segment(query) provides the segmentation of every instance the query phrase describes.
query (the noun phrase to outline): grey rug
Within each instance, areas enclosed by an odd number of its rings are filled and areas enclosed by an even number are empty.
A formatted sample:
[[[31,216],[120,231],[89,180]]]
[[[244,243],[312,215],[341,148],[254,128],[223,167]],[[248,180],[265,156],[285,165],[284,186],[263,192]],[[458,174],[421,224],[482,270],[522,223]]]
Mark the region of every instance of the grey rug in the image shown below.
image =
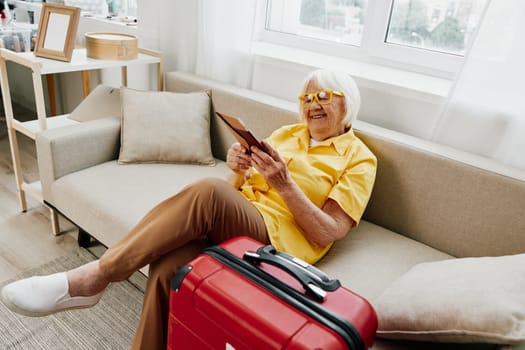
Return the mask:
[[[143,296],[142,292],[146,279],[143,275],[135,274],[130,281],[110,284],[99,303],[94,308],[68,311],[49,316],[37,318],[27,317],[12,313],[0,301],[0,349],[105,349],[129,349],[137,325],[139,320]],[[67,270],[90,261],[95,258],[89,251],[80,249],[69,255],[58,258],[38,268],[24,272],[20,277],[26,277],[34,275],[43,275]],[[3,281],[0,286],[4,285],[11,281]]]

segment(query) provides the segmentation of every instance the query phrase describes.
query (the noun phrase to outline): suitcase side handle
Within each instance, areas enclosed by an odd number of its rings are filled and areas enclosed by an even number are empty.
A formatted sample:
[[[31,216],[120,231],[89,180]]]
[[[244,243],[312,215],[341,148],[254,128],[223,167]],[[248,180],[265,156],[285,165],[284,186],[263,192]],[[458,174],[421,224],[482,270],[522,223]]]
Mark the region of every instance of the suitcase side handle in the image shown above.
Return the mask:
[[[322,301],[326,298],[326,291],[333,291],[340,287],[340,282],[336,279],[331,279],[323,272],[302,260],[285,253],[277,252],[274,247],[270,245],[259,248],[256,252],[250,251],[245,252],[243,258],[248,261],[254,264],[265,263],[275,266],[289,274],[301,283],[307,294],[317,300]]]

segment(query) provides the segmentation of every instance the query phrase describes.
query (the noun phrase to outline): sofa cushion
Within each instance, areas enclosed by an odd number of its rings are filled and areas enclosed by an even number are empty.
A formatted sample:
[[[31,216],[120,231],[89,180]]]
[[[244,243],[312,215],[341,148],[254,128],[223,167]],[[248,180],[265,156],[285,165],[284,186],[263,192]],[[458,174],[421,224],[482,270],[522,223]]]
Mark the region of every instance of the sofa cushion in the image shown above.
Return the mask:
[[[203,178],[210,177],[226,178],[230,171],[224,162],[217,160],[217,165],[213,167],[187,164],[131,164],[124,166],[120,165],[114,160],[91,167],[63,176],[55,181],[50,188],[53,200],[51,204],[57,208],[68,218],[74,218],[75,224],[84,229],[96,238],[102,238],[103,245],[110,246],[125,234],[151,209],[163,200],[177,193],[185,186]]]
[[[375,304],[379,319],[378,336],[395,339],[405,339],[444,342],[465,342],[511,344],[525,341],[525,253],[511,256],[455,259],[444,261],[418,264],[392,284],[377,300]]]
[[[209,95],[205,92],[181,93],[150,91],[138,91],[122,87],[121,91],[122,111],[121,144],[119,159],[119,164],[134,163],[185,163],[209,165],[215,164],[211,149],[210,132],[210,110],[211,104]]]
[[[423,262],[449,259],[451,256],[418,242],[369,222],[362,220],[357,228],[352,229],[344,239],[336,242],[328,253],[317,265],[321,269],[331,276],[338,279],[347,287],[366,298],[373,304],[375,299],[395,280],[406,272],[414,265]]]
[[[73,120],[82,122],[106,117],[121,116],[121,106],[120,89],[100,84],[90,92],[88,96],[82,100],[78,106],[70,113],[69,118]]]
[[[184,92],[201,91],[210,89],[213,93],[213,107],[215,111],[240,118],[258,137],[264,139],[281,126],[297,123],[301,121],[296,102],[287,101],[254,91],[241,88],[182,72],[168,72],[165,77],[166,91]],[[232,143],[236,141],[231,132],[222,120],[212,112],[211,119],[212,148],[215,157],[225,161],[227,152]]]

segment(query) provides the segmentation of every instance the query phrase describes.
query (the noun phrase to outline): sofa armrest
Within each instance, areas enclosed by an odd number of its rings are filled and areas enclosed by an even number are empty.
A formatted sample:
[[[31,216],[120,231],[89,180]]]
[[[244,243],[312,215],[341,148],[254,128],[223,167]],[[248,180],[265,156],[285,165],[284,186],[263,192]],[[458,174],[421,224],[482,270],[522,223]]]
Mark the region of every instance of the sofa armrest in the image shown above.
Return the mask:
[[[45,199],[50,185],[57,179],[68,174],[117,158],[120,146],[120,119],[115,117],[94,120],[54,129],[47,130],[37,134],[36,143],[38,164],[43,193]]]

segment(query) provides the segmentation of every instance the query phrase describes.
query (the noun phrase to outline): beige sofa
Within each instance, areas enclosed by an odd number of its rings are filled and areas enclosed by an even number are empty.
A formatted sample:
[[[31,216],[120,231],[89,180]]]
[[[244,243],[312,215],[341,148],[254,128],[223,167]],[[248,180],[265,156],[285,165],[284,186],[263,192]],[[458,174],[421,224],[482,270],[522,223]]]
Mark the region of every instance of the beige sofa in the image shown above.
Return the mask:
[[[358,121],[354,126],[357,133],[378,157],[378,168],[376,184],[363,221],[319,263],[319,267],[373,303],[396,279],[418,263],[461,257],[498,256],[525,252],[525,173],[499,166],[486,160]],[[85,244],[87,234],[108,246],[124,235],[154,205],[197,179],[211,176],[223,177],[229,172],[224,162],[227,149],[234,139],[212,112],[211,129],[212,147],[217,166],[154,164],[117,164],[120,141],[120,122],[118,118],[103,118],[41,133],[37,137],[38,160],[45,202],[80,227],[79,240]],[[241,117],[259,136],[264,137],[281,125],[297,122],[297,106],[293,103],[175,71],[166,75],[166,90],[180,92],[211,90],[214,110]],[[374,349],[389,349],[498,348],[490,345],[459,345],[378,339]]]

